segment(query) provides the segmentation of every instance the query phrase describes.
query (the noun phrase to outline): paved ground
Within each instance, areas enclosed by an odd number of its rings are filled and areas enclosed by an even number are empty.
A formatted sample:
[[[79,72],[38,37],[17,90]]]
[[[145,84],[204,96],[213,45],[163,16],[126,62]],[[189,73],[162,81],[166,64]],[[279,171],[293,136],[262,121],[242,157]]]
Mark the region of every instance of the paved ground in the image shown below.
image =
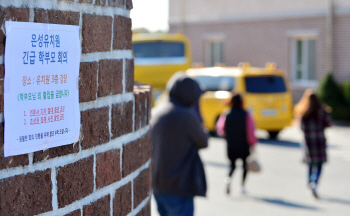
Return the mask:
[[[295,126],[284,129],[279,136],[279,141],[272,141],[267,139],[267,133],[263,131],[258,131],[257,134],[260,139],[257,150],[259,159],[263,167],[263,171],[259,174],[249,173],[247,181],[247,189],[248,193],[244,195],[240,193],[240,182],[242,174],[242,170],[237,167],[234,177],[234,181],[232,187],[233,192],[228,197],[225,193],[224,179],[228,171],[228,160],[226,159],[225,142],[222,138],[211,138],[209,148],[200,152],[201,156],[205,166],[208,183],[208,193],[206,198],[195,198],[195,216],[202,216],[250,215],[261,215],[265,216],[278,215],[288,215],[292,216],[299,215],[333,215],[350,215],[350,126],[340,126],[338,125],[326,130],[329,146],[328,152],[329,156],[329,161],[324,167],[319,186],[319,192],[321,199],[315,200],[307,188],[306,179],[307,167],[302,162],[303,151],[299,144],[302,140],[302,132]],[[153,198],[152,203],[152,215],[158,215],[155,203]]]

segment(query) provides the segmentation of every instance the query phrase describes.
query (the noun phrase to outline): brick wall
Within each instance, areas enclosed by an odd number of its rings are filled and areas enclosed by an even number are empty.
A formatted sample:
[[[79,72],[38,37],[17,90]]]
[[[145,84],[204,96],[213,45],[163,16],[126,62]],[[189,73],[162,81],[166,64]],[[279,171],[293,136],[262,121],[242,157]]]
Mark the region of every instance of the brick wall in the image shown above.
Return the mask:
[[[145,215],[150,215],[151,176],[150,171],[151,142],[149,121],[151,105],[151,87],[143,85],[134,85],[134,65],[131,48],[131,26],[130,11],[132,7],[132,0],[56,0],[48,1],[25,0],[6,0],[0,2],[0,123],[0,215]],[[4,64],[4,51],[6,35],[4,28],[5,20],[76,25],[80,25],[81,55],[79,89],[79,99],[81,115],[81,130],[79,142],[71,144],[23,155],[8,157],[4,158],[4,128],[3,107]]]

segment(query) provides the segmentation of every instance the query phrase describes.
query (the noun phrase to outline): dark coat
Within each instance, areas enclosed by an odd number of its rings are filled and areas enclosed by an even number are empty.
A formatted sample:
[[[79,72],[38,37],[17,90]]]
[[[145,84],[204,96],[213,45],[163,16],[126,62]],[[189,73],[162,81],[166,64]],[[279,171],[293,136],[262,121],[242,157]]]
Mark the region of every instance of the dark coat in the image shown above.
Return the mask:
[[[243,158],[241,159],[248,157],[250,153],[249,149],[249,145],[247,140],[246,121],[246,116],[247,114],[245,110],[241,108],[232,108],[230,112],[227,115],[225,123],[225,127],[227,144],[227,153],[230,160],[233,160],[239,158]]]
[[[152,155],[152,184],[154,193],[194,197],[195,195],[205,196],[206,192],[206,180],[203,166],[198,153],[199,149],[207,147],[208,143],[208,137],[206,133],[202,128],[199,120],[195,112],[191,107],[197,102],[202,92],[196,82],[182,73],[173,76],[169,82],[167,87],[169,91],[169,100],[159,105],[153,109],[151,119],[153,152]]]
[[[327,161],[326,146],[326,139],[324,133],[325,128],[331,126],[331,121],[330,116],[325,110],[320,110],[318,114],[313,117],[307,118],[302,118],[301,123],[301,129],[303,129],[306,146],[305,150],[306,156],[306,162],[310,164],[315,164],[322,163]]]

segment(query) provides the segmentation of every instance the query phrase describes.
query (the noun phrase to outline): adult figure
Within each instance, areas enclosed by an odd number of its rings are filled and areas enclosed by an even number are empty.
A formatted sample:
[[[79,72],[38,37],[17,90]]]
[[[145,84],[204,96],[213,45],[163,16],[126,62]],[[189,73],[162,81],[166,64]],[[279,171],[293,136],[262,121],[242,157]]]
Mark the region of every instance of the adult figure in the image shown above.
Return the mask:
[[[194,205],[193,200],[194,196],[206,196],[206,182],[204,170],[201,160],[198,153],[199,149],[208,147],[208,137],[206,131],[202,128],[198,117],[193,108],[193,106],[197,103],[202,92],[197,82],[190,78],[185,73],[176,73],[169,81],[167,85],[167,89],[169,93],[169,100],[160,104],[153,109],[151,121],[152,133],[152,143],[153,147],[152,160],[153,164],[152,169],[152,184],[154,195],[160,215],[174,216],[177,215],[192,216],[194,213]]]
[[[241,94],[234,94],[231,99],[230,104],[232,108],[227,115],[222,114],[219,119],[217,125],[217,131],[220,136],[225,136],[227,143],[227,154],[229,159],[231,163],[229,174],[227,179],[226,190],[227,194],[231,193],[230,192],[230,186],[232,178],[233,173],[236,167],[235,163],[237,159],[241,159],[243,163],[243,167],[242,184],[241,182],[242,189],[242,193],[246,193],[245,188],[245,184],[248,171],[247,166],[247,159],[250,154],[250,151],[254,148],[257,141],[254,133],[255,129],[255,125],[253,120],[250,114],[244,110],[243,105],[243,100]]]
[[[306,146],[305,151],[305,160],[308,165],[309,170],[308,175],[308,183],[314,197],[318,198],[317,188],[322,169],[322,165],[327,161],[326,146],[326,140],[324,132],[324,128],[331,126],[331,119],[329,113],[326,111],[330,109],[323,105],[321,101],[315,93],[311,89],[307,89],[304,93],[302,98],[295,108],[296,112],[296,116],[301,118],[301,128],[304,133],[305,142]]]

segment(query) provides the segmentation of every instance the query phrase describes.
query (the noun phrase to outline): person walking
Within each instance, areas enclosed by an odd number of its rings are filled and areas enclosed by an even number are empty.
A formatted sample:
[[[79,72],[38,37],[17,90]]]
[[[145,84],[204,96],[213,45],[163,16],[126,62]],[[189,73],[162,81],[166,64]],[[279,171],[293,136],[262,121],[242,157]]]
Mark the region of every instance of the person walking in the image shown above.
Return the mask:
[[[322,169],[322,165],[327,161],[326,146],[326,140],[324,132],[324,129],[331,126],[331,118],[328,112],[329,108],[323,105],[321,101],[317,96],[312,90],[309,89],[305,91],[303,96],[299,103],[296,106],[296,116],[301,118],[301,128],[303,132],[306,146],[305,151],[305,161],[308,165],[308,185],[311,190],[314,197],[318,198],[317,188]]]
[[[217,125],[217,133],[221,136],[225,136],[227,143],[227,154],[230,161],[231,165],[229,173],[226,184],[226,193],[230,195],[230,190],[232,178],[233,173],[236,167],[235,163],[237,159],[241,159],[243,162],[243,173],[241,187],[242,185],[242,193],[246,193],[245,186],[248,171],[247,166],[247,159],[250,154],[251,150],[253,150],[257,141],[254,133],[255,129],[254,122],[250,114],[243,109],[243,100],[241,94],[234,94],[230,102],[230,104],[232,107],[230,111],[227,115],[222,114],[219,119]]]
[[[194,196],[205,196],[207,187],[203,165],[197,150],[208,147],[208,137],[207,133],[202,127],[198,116],[193,108],[197,103],[202,92],[197,82],[183,73],[176,73],[169,81],[167,85],[167,89],[169,93],[169,100],[160,104],[152,110],[151,126],[152,128],[152,143],[153,147],[152,158],[152,186],[158,210],[161,216],[192,216],[194,213]]]

